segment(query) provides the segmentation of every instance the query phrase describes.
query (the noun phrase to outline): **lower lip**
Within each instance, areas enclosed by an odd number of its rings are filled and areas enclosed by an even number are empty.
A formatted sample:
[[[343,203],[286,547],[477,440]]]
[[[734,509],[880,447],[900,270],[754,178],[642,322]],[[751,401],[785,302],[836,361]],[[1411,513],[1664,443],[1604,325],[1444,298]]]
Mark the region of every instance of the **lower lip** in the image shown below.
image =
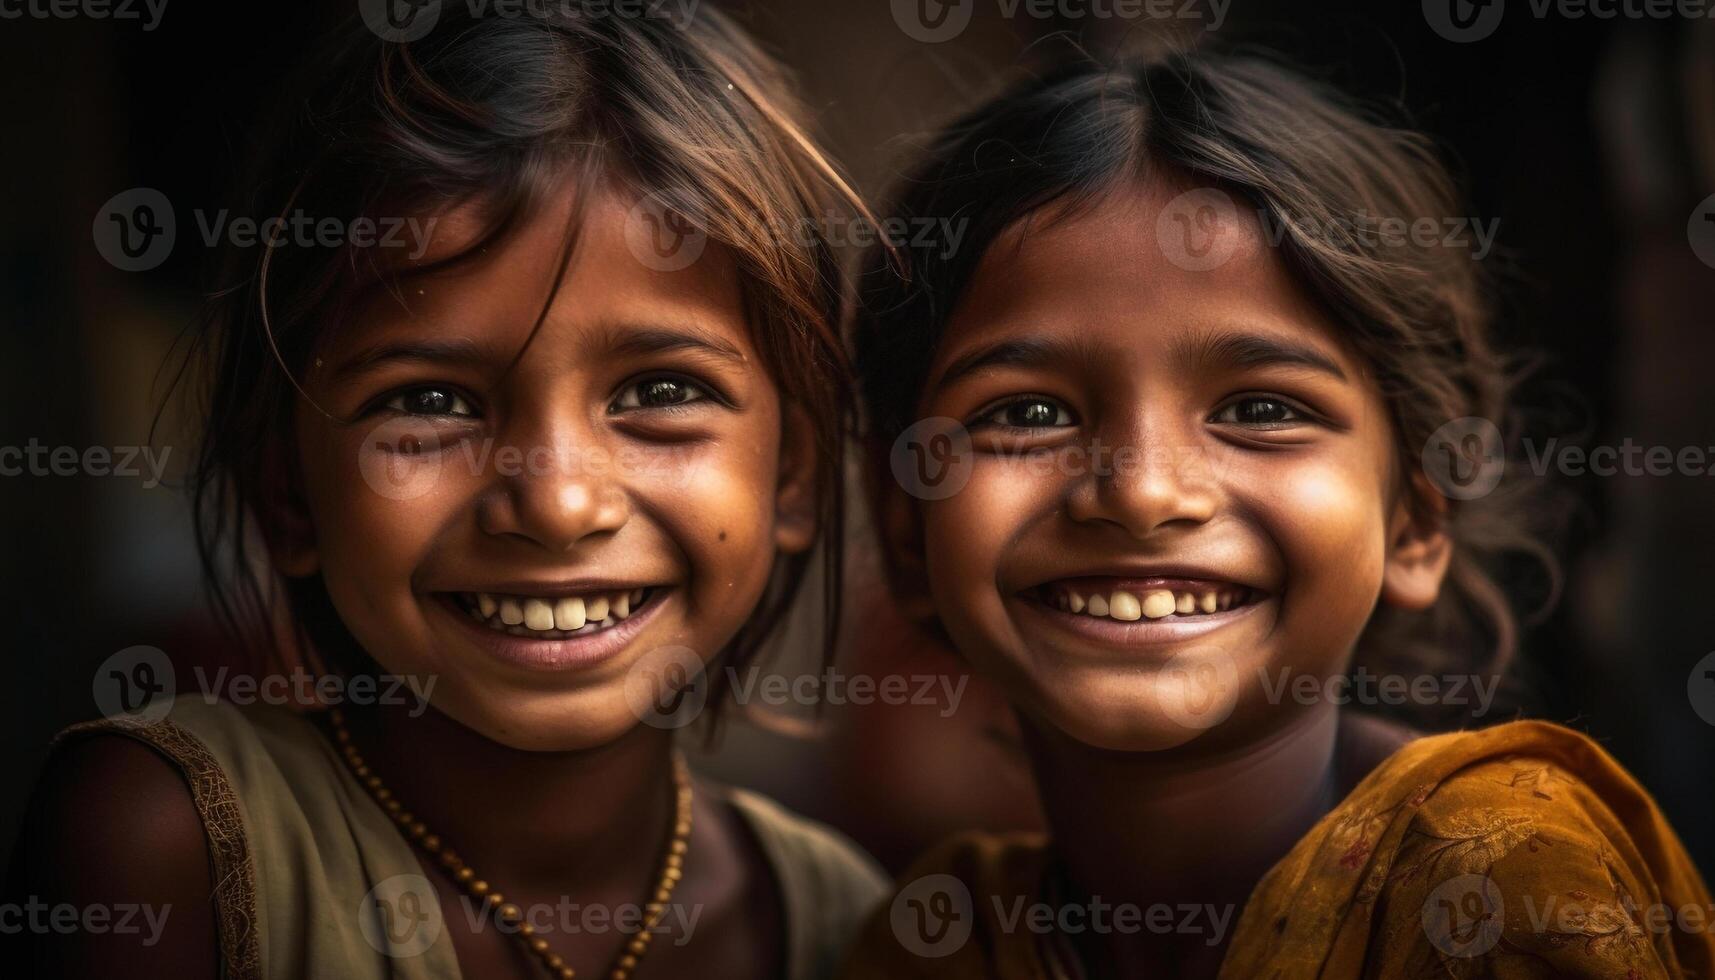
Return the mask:
[[[1190,617],[1169,616],[1154,620],[1144,619],[1130,622],[1063,611],[1031,598],[1015,596],[1015,601],[1056,627],[1106,645],[1128,647],[1169,645],[1203,637],[1257,615],[1259,610],[1273,602],[1273,596],[1266,596],[1236,608]]]
[[[562,671],[591,667],[615,658],[626,649],[674,593],[663,586],[657,586],[642,609],[611,627],[582,636],[557,639],[537,639],[498,631],[474,619],[469,611],[453,596],[445,593],[434,596],[438,605],[458,622],[464,632],[475,639],[478,646],[495,659],[512,666],[538,672]]]

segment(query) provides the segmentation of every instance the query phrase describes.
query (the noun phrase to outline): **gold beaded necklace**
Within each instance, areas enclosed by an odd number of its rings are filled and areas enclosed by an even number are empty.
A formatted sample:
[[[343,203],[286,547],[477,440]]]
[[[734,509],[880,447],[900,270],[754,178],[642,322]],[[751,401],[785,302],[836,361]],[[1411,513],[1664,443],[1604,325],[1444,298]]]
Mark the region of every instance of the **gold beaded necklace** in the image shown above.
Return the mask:
[[[415,844],[439,862],[456,882],[502,924],[509,927],[557,980],[572,980],[577,975],[524,918],[523,912],[497,892],[396,799],[363,758],[353,742],[341,711],[333,708],[328,714],[344,760],[360,783]],[[608,972],[609,980],[629,980],[648,947],[655,927],[662,921],[675,887],[682,877],[692,818],[692,796],[687,765],[682,754],[674,752],[673,773],[676,800],[674,824],[651,901],[645,905],[644,926],[624,945]]]

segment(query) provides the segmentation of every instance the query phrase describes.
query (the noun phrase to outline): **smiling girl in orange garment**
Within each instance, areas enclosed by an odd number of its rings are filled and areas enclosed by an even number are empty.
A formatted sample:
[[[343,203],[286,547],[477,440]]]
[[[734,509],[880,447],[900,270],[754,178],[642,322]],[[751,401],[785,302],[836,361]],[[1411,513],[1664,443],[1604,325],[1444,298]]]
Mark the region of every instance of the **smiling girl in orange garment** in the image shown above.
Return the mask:
[[[1508,384],[1473,257],[1437,236],[1387,234],[1463,214],[1448,177],[1419,136],[1380,125],[1334,92],[1257,57],[1194,54],[1109,68],[1081,63],[1026,83],[948,128],[903,185],[901,218],[969,221],[962,250],[912,247],[904,276],[884,254],[868,265],[855,332],[877,501],[899,602],[939,627],[968,662],[1005,690],[1019,717],[1050,833],[962,836],[923,856],[859,943],[851,978],[1221,977],[1229,980],[1385,977],[1625,978],[1715,976],[1707,890],[1647,793],[1588,737],[1534,721],[1426,738],[1316,697],[1357,663],[1434,683],[1481,672],[1486,650],[1510,654],[1516,625],[1494,572],[1499,553],[1532,545],[1532,510],[1507,485],[1483,496],[1485,470],[1425,468],[1425,451],[1459,419],[1504,419]]]

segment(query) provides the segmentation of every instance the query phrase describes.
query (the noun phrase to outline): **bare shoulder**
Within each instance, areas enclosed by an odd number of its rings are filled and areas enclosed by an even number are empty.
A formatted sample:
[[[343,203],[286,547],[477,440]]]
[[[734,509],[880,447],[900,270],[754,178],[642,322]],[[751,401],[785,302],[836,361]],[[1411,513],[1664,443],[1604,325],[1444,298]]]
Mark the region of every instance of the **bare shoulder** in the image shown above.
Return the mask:
[[[188,784],[169,761],[141,742],[116,734],[97,734],[65,741],[52,753],[27,810],[9,877],[8,901],[22,908],[25,942],[42,972],[60,976],[215,977],[219,963],[207,838]]]

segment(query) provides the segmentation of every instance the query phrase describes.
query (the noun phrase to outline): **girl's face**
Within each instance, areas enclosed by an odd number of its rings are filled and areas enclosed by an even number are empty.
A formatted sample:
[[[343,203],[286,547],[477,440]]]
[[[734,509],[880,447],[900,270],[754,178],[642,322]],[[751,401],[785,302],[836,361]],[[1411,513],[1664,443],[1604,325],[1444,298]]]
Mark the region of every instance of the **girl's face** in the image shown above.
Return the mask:
[[[970,433],[969,469],[967,484],[942,500],[894,499],[894,542],[920,564],[940,619],[975,666],[998,680],[1032,721],[1103,749],[1144,750],[1176,746],[1221,725],[1209,746],[1273,729],[1306,707],[1293,681],[1337,675],[1380,598],[1414,608],[1432,603],[1446,560],[1445,540],[1413,530],[1398,484],[1390,416],[1366,369],[1265,243],[1255,215],[1201,209],[1175,187],[1118,190],[1100,206],[1056,222],[1028,221],[988,249],[933,358],[919,416],[953,418]],[[1232,257],[1207,270],[1198,257],[1230,249]]]
[[[545,211],[489,256],[456,270],[407,278],[397,292],[382,290],[319,350],[305,388],[339,423],[302,404],[295,421],[303,494],[298,530],[274,551],[286,574],[321,573],[340,617],[361,645],[387,672],[433,677],[435,707],[496,741],[521,748],[563,750],[606,744],[635,725],[658,672],[706,660],[728,642],[758,604],[778,549],[803,550],[813,539],[812,466],[795,411],[786,411],[752,343],[733,259],[712,243],[685,269],[676,255],[646,264],[648,228],[621,195],[604,195],[586,208],[579,244],[537,335],[529,336],[553,280],[571,200]],[[475,233],[474,213],[445,215],[425,262],[446,254]]]

